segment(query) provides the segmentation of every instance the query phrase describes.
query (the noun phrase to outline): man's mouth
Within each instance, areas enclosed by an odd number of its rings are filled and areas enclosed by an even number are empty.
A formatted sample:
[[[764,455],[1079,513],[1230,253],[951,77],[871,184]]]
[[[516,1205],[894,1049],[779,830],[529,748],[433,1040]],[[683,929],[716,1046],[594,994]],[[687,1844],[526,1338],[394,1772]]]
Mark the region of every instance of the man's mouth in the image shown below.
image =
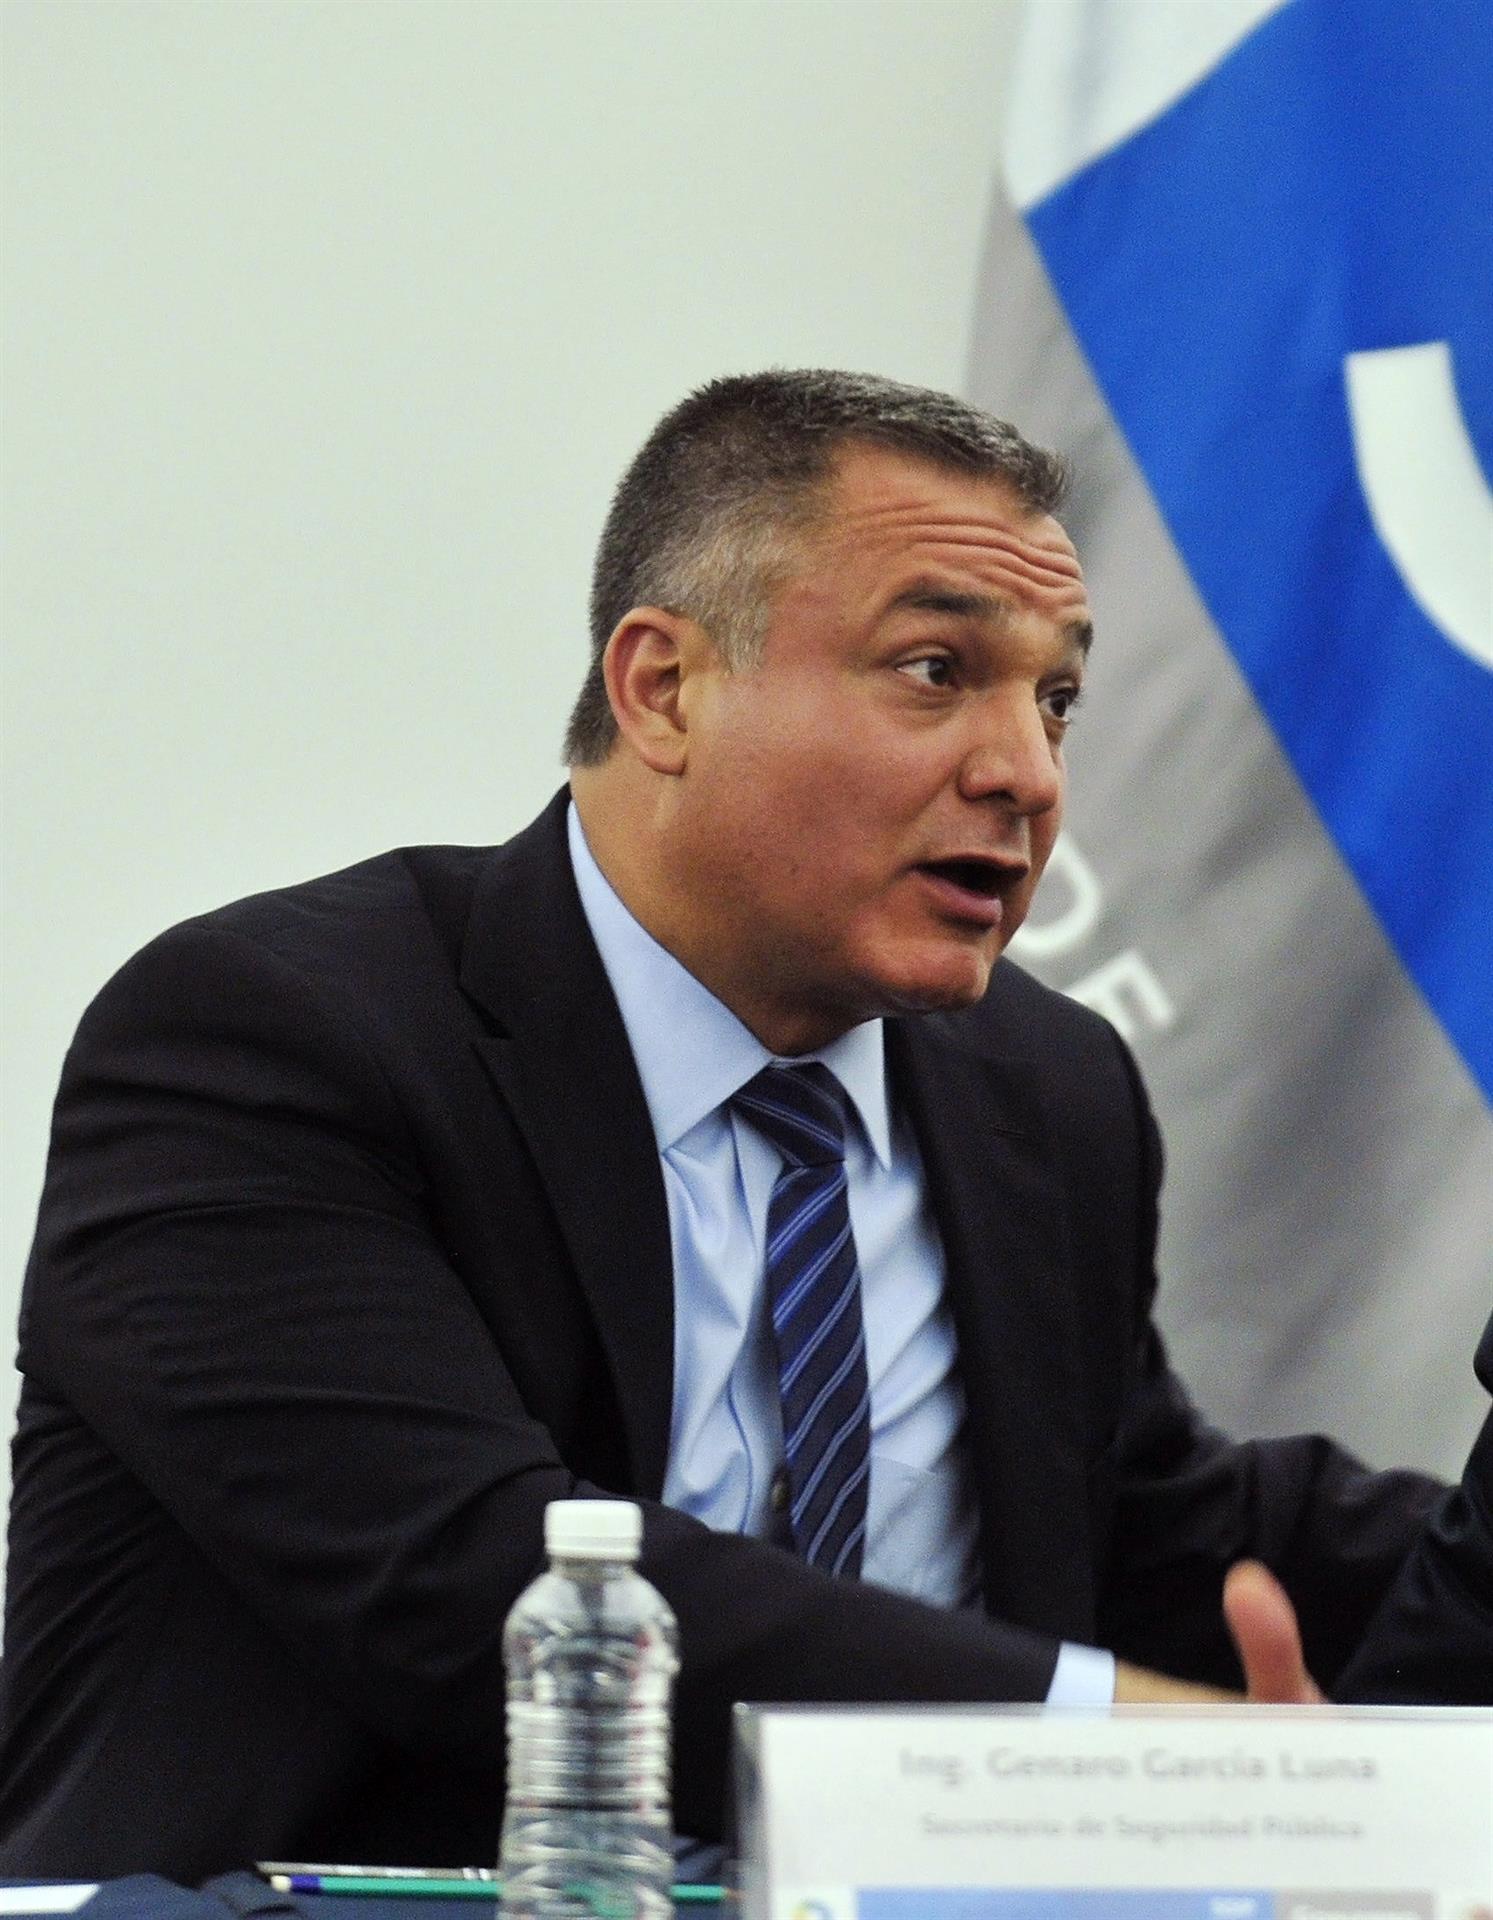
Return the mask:
[[[974,856],[959,856],[920,863],[917,869],[931,881],[944,908],[959,917],[989,927],[998,927],[1002,922],[1004,897],[1026,871],[1024,864]]]
[[[965,891],[990,899],[997,898],[1012,876],[1011,870],[998,866],[993,862],[970,857],[942,860],[925,863],[922,870],[944,879]]]

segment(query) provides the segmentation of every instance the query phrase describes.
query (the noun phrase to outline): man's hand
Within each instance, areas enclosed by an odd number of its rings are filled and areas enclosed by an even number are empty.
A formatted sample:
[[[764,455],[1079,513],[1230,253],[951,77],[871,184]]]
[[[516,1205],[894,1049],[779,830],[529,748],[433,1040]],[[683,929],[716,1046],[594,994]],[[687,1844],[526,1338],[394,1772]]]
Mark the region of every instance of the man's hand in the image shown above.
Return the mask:
[[[1247,1691],[1243,1698],[1255,1704],[1321,1704],[1325,1697],[1306,1669],[1295,1609],[1283,1587],[1261,1562],[1243,1561],[1231,1568],[1224,1582],[1223,1611],[1245,1673]],[[1126,1704],[1211,1704],[1239,1702],[1239,1694],[1181,1681],[1121,1662],[1117,1664],[1115,1701]]]
[[[1326,1698],[1306,1668],[1295,1609],[1287,1593],[1275,1576],[1259,1561],[1241,1561],[1231,1568],[1224,1582],[1223,1611],[1245,1672],[1248,1701],[1261,1704],[1322,1704]]]

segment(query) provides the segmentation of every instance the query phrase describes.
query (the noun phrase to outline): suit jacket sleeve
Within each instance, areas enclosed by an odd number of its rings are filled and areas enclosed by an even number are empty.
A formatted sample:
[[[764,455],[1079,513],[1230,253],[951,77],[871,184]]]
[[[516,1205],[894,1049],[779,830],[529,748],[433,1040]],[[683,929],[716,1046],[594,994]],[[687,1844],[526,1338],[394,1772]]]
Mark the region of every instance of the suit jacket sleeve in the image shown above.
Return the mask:
[[[1131,1083],[1143,1147],[1142,1284],[1132,1334],[1133,1354],[1116,1434],[1100,1471],[1111,1476],[1115,1502],[1098,1608],[1099,1638],[1127,1660],[1179,1676],[1237,1689],[1244,1678],[1221,1612],[1222,1584],[1228,1569],[1241,1558],[1261,1558],[1283,1582],[1297,1607],[1309,1669],[1324,1687],[1332,1689],[1404,1559],[1426,1511],[1442,1489],[1434,1479],[1408,1471],[1375,1471],[1320,1434],[1235,1442],[1204,1419],[1170,1366],[1155,1320],[1155,1249],[1162,1162],[1161,1141],[1134,1061],[1116,1038]]]
[[[984,1007],[958,1020],[981,1025],[985,1078],[1006,1137],[980,1149],[976,1164],[1001,1166],[1000,1201],[986,1205],[977,1244],[967,1244],[963,1223],[981,1210],[978,1179],[947,1195],[954,1304],[1020,1292],[1021,1323],[973,1317],[967,1357],[976,1449],[986,1481],[996,1481],[1015,1455],[1023,1465],[1005,1476],[994,1529],[993,1602],[1036,1624],[1064,1618],[1072,1638],[1093,1638],[1129,1660],[1186,1678],[1238,1687],[1242,1677],[1222,1620],[1221,1585],[1239,1558],[1262,1557],[1286,1583],[1300,1612],[1310,1662],[1329,1686],[1403,1559],[1437,1485],[1417,1474],[1375,1473],[1320,1436],[1235,1443],[1207,1424],[1172,1371],[1153,1314],[1162,1150],[1135,1061],[1107,1021],[1002,963]],[[947,1048],[925,1090],[930,1111],[937,1090],[955,1085],[963,1139],[981,1097],[979,1076],[955,1077],[960,1055]],[[1045,1568],[1015,1593],[1006,1549],[1019,1542],[1018,1562]],[[1042,1245],[1040,1258],[1011,1239],[1013,1210]],[[985,1368],[978,1405],[973,1400],[976,1364]],[[994,1408],[1000,1432],[983,1439]],[[931,1176],[945,1170],[924,1148]]]

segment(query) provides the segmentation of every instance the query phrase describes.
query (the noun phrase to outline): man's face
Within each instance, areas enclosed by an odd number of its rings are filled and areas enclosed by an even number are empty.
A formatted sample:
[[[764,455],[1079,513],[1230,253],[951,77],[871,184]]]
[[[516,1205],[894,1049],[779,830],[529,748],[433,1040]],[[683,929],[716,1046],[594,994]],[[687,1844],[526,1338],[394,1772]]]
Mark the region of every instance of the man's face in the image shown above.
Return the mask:
[[[1073,546],[1053,518],[1028,515],[1005,485],[954,474],[887,450],[853,444],[840,455],[824,521],[773,605],[760,663],[733,673],[713,661],[683,684],[689,755],[677,796],[685,962],[776,1052],[807,1051],[875,1014],[965,1006],[981,998],[998,954],[1020,925],[1059,829],[1064,789],[1063,734],[1082,676],[1090,613]]]

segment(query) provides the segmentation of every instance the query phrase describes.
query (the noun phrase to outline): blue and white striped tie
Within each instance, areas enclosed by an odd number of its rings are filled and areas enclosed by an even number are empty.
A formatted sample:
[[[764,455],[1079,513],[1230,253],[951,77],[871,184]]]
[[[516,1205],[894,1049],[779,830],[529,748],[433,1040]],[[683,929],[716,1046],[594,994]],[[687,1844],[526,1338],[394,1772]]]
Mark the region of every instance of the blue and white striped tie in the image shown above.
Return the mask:
[[[848,1208],[844,1147],[844,1093],[837,1079],[820,1063],[797,1067],[767,1066],[738,1092],[733,1103],[781,1154],[784,1163],[770,1197],[766,1234],[766,1274],[778,1363],[791,1528],[795,1546],[807,1561],[835,1575],[859,1576],[863,1554],[870,1457],[870,1410],[858,1268]]]

